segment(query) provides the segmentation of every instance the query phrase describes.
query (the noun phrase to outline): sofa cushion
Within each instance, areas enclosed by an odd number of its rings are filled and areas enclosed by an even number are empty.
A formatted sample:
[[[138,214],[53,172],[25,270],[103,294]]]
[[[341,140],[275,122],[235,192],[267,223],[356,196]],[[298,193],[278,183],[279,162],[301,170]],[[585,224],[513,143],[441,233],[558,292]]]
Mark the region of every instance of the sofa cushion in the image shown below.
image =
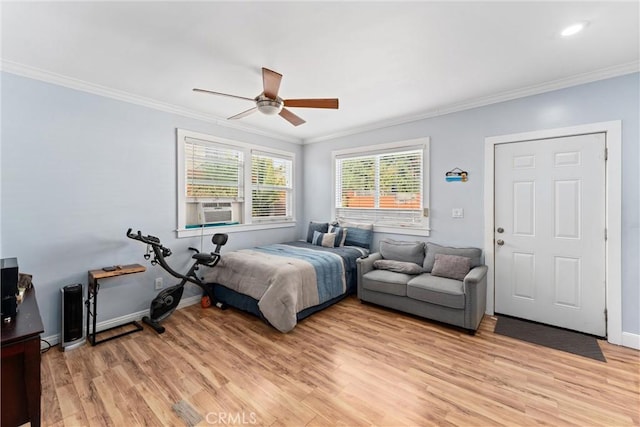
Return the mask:
[[[416,241],[398,241],[390,239],[385,239],[380,241],[379,247],[379,251],[385,260],[391,260],[415,263],[423,266],[425,253],[425,246],[424,242]]]
[[[326,233],[328,230],[329,225],[328,222],[322,223],[310,221],[308,228],[307,237],[306,241],[310,243],[312,243],[314,232],[317,231],[321,233]]]
[[[426,253],[423,266],[425,272],[431,272],[435,261],[435,254],[443,254],[467,257],[471,259],[471,268],[481,265],[481,259],[482,251],[478,248],[458,248],[441,246],[427,241],[426,248]]]
[[[362,285],[364,289],[400,296],[407,296],[407,283],[415,276],[383,270],[372,270],[362,276]]]
[[[465,298],[463,282],[457,280],[433,276],[427,273],[424,273],[411,279],[407,285],[407,296],[414,299],[434,304],[457,309],[464,309],[465,305]]]
[[[436,276],[458,280],[463,280],[470,270],[471,258],[453,255],[439,254],[435,254],[435,260],[431,274]]]
[[[421,274],[423,271],[422,266],[412,262],[407,262],[392,260],[383,259],[377,260],[373,263],[374,268],[383,270],[387,270],[399,273],[414,275]]]

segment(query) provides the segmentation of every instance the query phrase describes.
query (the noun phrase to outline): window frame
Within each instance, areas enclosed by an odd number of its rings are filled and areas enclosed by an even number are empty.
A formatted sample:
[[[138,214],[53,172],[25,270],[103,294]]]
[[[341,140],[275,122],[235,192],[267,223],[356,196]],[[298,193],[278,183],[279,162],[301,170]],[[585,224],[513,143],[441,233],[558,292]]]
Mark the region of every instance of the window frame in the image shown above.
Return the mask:
[[[250,165],[251,169],[251,179],[250,190],[252,207],[251,212],[251,223],[269,223],[285,221],[291,221],[293,218],[293,195],[294,191],[293,174],[293,156],[287,155],[261,149],[252,148],[251,151]],[[288,161],[290,164],[289,171],[289,185],[275,185],[253,184],[253,164],[254,156]],[[267,217],[253,216],[253,191],[268,190],[283,190],[286,195],[286,199],[285,216],[275,216]]]
[[[296,180],[295,176],[296,160],[295,153],[263,146],[177,128],[176,133],[177,167],[177,225],[176,232],[178,238],[206,235],[212,235],[219,232],[237,232],[289,227],[296,227],[296,212],[295,208],[296,194]],[[243,152],[244,160],[243,183],[244,191],[243,205],[242,207],[244,222],[240,224],[226,225],[210,227],[187,228],[187,197],[186,193],[187,175],[185,148],[187,138],[230,147]],[[286,218],[270,218],[266,220],[253,221],[252,214],[252,156],[254,152],[266,154],[291,160],[291,194],[289,199],[291,216]]]
[[[337,196],[336,192],[337,188],[337,162],[338,158],[353,157],[381,154],[385,152],[389,154],[421,148],[423,151],[422,166],[422,208],[423,212],[422,217],[422,226],[418,227],[400,226],[394,226],[386,224],[374,224],[374,232],[421,236],[429,236],[431,231],[430,224],[429,208],[430,186],[429,178],[430,172],[430,136],[413,139],[340,150],[331,151],[332,159],[332,203],[331,214],[333,218],[336,218],[337,206]],[[357,222],[354,218],[352,221]]]

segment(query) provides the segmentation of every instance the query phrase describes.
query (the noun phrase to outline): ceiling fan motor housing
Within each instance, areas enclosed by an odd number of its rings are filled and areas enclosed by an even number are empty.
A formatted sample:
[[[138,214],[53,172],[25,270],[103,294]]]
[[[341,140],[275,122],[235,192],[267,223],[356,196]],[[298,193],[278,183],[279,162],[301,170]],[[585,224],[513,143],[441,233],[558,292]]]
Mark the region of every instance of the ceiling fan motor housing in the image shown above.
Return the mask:
[[[263,94],[256,97],[256,103],[258,110],[264,114],[269,115],[274,115],[280,113],[283,107],[283,101],[280,97],[276,97],[276,99],[270,99]]]
[[[338,98],[298,99],[290,99],[284,100],[278,96],[278,92],[280,85],[282,75],[276,72],[263,67],[262,70],[264,91],[255,98],[250,98],[202,89],[194,88],[193,90],[197,92],[202,92],[255,102],[256,106],[228,118],[229,120],[233,120],[243,118],[258,111],[266,115],[279,115],[294,126],[298,126],[305,123],[305,121],[285,107],[314,108],[323,108],[338,109]]]

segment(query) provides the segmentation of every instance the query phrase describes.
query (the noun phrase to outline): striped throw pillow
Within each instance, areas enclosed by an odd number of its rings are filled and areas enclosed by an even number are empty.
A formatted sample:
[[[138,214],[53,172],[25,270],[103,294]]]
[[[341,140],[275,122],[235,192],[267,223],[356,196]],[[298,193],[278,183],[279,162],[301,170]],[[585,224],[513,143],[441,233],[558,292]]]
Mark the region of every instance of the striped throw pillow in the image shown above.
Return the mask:
[[[347,234],[347,228],[338,226],[330,225],[328,229],[329,234],[330,233],[334,233],[336,234],[335,243],[335,247],[340,247],[344,246],[346,240]]]
[[[326,247],[334,247],[336,235],[335,233],[321,233],[315,230],[311,244]]]

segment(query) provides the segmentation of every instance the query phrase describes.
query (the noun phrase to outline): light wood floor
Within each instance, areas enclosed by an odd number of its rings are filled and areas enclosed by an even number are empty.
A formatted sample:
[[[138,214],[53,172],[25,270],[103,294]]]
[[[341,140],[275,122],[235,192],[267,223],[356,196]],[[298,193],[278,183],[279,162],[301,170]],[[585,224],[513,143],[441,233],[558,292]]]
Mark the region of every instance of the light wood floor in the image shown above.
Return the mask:
[[[143,425],[188,425],[171,407],[182,400],[191,409],[198,425],[267,425],[271,426],[368,425],[395,426],[456,425],[536,425],[624,426],[640,424],[639,351],[600,342],[607,364],[493,334],[495,320],[486,316],[476,336],[444,326],[358,302],[354,297],[302,321],[292,332],[283,335],[252,316],[231,309],[223,311],[192,306],[175,313],[164,323],[168,330],[161,336],[150,329],[93,347],[86,346],[63,353],[54,348],[42,356],[43,425],[99,425],[120,426]]]

